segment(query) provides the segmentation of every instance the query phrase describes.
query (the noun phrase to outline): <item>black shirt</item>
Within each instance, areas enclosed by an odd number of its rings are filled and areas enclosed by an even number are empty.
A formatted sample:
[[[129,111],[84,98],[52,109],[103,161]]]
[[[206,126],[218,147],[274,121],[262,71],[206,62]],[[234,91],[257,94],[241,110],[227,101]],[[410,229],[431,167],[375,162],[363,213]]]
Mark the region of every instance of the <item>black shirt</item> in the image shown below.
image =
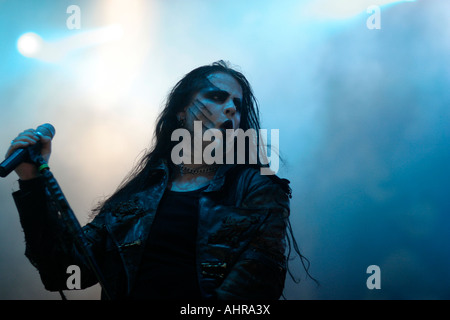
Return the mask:
[[[160,203],[147,240],[145,250],[135,284],[130,295],[130,299],[202,299],[197,279],[196,262],[195,258],[198,216],[198,206],[200,194],[206,187],[194,191],[182,192],[166,191]]]

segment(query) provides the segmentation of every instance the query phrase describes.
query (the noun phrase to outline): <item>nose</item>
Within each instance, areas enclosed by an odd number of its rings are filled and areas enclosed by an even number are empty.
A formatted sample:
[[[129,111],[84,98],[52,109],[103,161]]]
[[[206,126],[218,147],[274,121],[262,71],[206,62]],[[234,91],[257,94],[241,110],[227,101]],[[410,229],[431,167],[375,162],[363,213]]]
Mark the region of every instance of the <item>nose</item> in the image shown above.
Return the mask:
[[[229,118],[233,118],[236,113],[236,108],[233,102],[231,100],[230,103],[228,103],[224,109],[224,114]]]

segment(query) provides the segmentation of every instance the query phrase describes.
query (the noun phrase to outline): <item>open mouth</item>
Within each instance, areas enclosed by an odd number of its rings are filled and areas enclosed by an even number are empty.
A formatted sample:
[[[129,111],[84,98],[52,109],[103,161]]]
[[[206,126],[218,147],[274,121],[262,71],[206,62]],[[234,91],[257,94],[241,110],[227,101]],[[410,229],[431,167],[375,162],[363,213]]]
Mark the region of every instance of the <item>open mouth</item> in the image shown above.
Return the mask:
[[[226,120],[225,122],[221,124],[220,129],[224,130],[229,129],[233,129],[233,122],[230,120]]]

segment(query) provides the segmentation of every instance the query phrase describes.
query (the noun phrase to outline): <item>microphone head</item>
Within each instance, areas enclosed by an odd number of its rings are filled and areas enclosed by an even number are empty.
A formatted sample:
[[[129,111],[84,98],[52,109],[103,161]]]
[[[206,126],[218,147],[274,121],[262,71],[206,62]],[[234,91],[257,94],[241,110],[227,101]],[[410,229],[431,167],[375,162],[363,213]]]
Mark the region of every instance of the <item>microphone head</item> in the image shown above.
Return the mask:
[[[35,130],[40,133],[44,136],[49,136],[52,140],[55,134],[55,129],[51,124],[47,123],[42,125],[41,125]]]

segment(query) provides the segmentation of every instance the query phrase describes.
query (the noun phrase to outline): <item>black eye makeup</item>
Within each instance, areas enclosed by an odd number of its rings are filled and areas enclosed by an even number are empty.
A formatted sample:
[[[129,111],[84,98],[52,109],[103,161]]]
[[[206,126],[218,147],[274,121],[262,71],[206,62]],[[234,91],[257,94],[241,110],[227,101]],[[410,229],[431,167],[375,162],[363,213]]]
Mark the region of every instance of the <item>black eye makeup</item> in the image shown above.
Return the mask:
[[[228,97],[229,97],[229,93],[225,91],[219,90],[211,90],[213,91],[208,91],[205,95],[206,98],[213,101],[221,103],[225,102]]]
[[[233,102],[236,107],[236,110],[240,112],[241,111],[242,103],[241,99],[236,98],[232,100],[234,101]]]
[[[206,98],[212,101],[219,103],[223,103],[227,100],[230,95],[227,91],[225,91],[218,89],[212,89],[214,90],[207,91],[204,95]],[[242,102],[240,98],[235,98],[234,97],[233,102],[236,107],[236,110],[240,111],[242,106]]]

